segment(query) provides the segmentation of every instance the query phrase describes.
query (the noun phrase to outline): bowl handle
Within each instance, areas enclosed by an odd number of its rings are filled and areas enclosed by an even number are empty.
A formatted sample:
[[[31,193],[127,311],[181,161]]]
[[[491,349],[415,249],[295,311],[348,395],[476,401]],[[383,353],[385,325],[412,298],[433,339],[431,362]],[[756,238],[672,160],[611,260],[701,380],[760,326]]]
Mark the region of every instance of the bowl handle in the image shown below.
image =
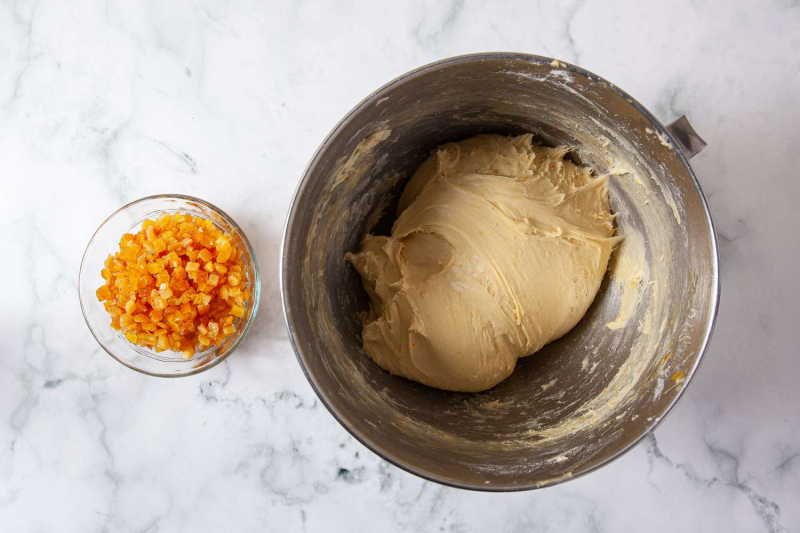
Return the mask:
[[[685,156],[690,159],[702,151],[708,145],[696,132],[684,114],[666,127],[669,132]]]

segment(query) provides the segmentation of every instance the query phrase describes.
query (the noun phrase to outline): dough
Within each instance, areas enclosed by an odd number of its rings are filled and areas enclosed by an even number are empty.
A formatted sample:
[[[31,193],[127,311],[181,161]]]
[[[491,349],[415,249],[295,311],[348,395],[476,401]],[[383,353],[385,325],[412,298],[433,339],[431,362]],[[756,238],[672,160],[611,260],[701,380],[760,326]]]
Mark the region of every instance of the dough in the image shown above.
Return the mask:
[[[518,358],[530,354],[568,332],[581,319],[597,293],[615,243],[613,217],[610,211],[606,177],[594,178],[588,170],[563,159],[567,149],[533,146],[531,134],[514,137],[481,135],[439,147],[415,172],[401,197],[391,236],[366,235],[358,253],[345,255],[361,275],[372,304],[363,324],[363,348],[377,364],[390,372],[439,389],[475,392],[492,388],[511,374]]]

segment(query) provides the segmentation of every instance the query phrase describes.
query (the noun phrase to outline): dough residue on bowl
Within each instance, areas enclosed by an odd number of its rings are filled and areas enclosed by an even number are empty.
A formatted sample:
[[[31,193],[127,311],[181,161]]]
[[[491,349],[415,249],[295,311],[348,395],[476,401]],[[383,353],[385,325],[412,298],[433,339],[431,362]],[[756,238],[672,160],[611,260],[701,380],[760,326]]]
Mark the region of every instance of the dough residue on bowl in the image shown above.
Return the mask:
[[[514,137],[481,135],[439,147],[415,172],[400,199],[397,218],[390,236],[366,235],[358,253],[345,255],[361,275],[371,303],[362,331],[364,349],[379,365],[390,372],[440,389],[473,392],[489,389],[511,375],[518,358],[530,354],[567,333],[580,320],[595,298],[617,240],[609,204],[607,176],[593,177],[590,170],[564,159],[568,149],[533,145],[531,134]]]

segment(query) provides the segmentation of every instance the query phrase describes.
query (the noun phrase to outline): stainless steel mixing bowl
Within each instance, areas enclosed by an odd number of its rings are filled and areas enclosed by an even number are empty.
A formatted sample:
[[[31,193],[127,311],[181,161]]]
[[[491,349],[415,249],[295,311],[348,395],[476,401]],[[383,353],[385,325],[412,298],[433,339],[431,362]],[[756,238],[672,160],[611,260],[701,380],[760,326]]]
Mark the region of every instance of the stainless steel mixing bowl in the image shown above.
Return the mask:
[[[371,450],[405,470],[439,483],[479,490],[523,490],[551,485],[595,470],[624,453],[657,425],[684,391],[707,346],[715,319],[719,287],[717,246],[710,213],[687,158],[705,145],[684,119],[665,129],[647,110],[615,86],[586,70],[546,58],[519,54],[499,53],[457,57],[429,65],[397,78],[365,99],[334,128],[312,159],[296,192],[285,230],[281,271],[282,295],[288,329],[302,368],[323,402],[342,425]],[[512,376],[492,390],[477,394],[446,393],[389,374],[372,362],[361,347],[361,313],[369,307],[357,272],[344,259],[345,252],[357,250],[366,231],[389,233],[397,199],[406,179],[436,146],[481,132],[533,133],[547,145],[567,144],[575,161],[592,166],[596,173],[611,172],[610,195],[620,234],[626,235],[615,261],[635,252],[637,237],[644,245],[645,278],[638,283],[620,284],[609,274],[584,319],[567,336],[520,360]],[[613,331],[605,325],[616,317],[624,289],[642,299],[626,326]]]

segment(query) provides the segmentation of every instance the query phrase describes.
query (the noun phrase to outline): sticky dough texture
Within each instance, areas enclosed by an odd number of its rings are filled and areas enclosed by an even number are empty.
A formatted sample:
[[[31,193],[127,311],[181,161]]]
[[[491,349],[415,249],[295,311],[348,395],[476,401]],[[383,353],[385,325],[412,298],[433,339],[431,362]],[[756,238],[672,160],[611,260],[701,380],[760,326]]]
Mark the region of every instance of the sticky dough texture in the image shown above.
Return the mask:
[[[550,148],[533,145],[531,135],[511,137],[481,135],[439,147],[415,172],[401,197],[391,236],[366,235],[358,253],[345,255],[361,275],[372,305],[363,322],[363,348],[378,365],[392,373],[444,390],[475,392],[492,388],[511,374],[519,357],[529,355],[568,332],[582,318],[597,293],[615,243],[613,217],[609,209],[607,177],[594,178],[589,171],[564,159],[566,148]]]

